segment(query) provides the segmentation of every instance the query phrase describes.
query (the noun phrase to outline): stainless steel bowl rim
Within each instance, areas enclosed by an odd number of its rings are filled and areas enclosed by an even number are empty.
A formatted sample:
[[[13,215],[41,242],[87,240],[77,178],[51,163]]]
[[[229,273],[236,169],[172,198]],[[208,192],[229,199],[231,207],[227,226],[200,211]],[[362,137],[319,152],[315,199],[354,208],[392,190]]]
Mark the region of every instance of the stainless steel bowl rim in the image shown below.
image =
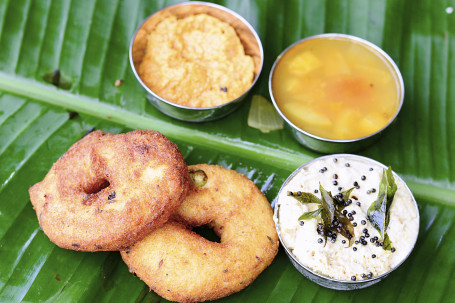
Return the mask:
[[[150,15],[139,25],[134,34],[130,43],[129,50],[129,57],[130,65],[136,78],[145,90],[156,98],[172,106],[183,109],[196,111],[205,110],[216,109],[227,105],[232,103],[248,94],[250,90],[256,83],[262,70],[264,59],[264,53],[262,43],[256,31],[253,27],[247,20],[237,13],[223,6],[216,4],[207,2],[199,1],[189,1],[180,3],[166,6],[161,9],[156,11]],[[167,100],[158,95],[151,90],[142,80],[138,74],[135,67],[133,60],[133,46],[135,38],[138,32],[145,23],[150,18],[154,15],[163,10],[176,6],[181,6],[184,5],[203,5],[213,7],[224,11],[231,14],[237,18],[241,21],[248,27],[258,43],[261,57],[261,61],[260,65],[259,72],[255,77],[249,89],[241,95],[235,99],[223,104],[211,107],[190,107],[181,105]]]
[[[403,103],[405,90],[404,83],[400,70],[393,60],[386,52],[376,45],[369,41],[356,36],[337,33],[326,33],[324,34],[314,35],[302,39],[295,42],[288,47],[278,56],[273,65],[270,72],[268,84],[269,88],[269,93],[276,109],[282,118],[292,127],[302,133],[308,136],[322,141],[338,143],[346,143],[355,142],[366,139],[380,133],[390,125],[397,117],[402,107]],[[292,123],[281,111],[276,102],[272,88],[272,80],[275,69],[277,65],[285,53],[297,45],[305,41],[317,38],[342,38],[355,41],[371,48],[381,56],[390,64],[395,74],[398,81],[398,85],[401,91],[401,96],[398,108],[395,114],[386,125],[377,131],[369,135],[353,139],[343,140],[329,139],[315,135],[304,130]]]
[[[348,280],[342,280],[334,279],[319,273],[302,264],[287,247],[282,239],[278,222],[275,219],[275,226],[281,243],[290,258],[291,258],[298,264],[307,271],[321,278],[335,283],[358,284],[369,282],[376,280],[381,280],[399,267],[405,262],[412,252],[417,241],[417,236],[413,245],[407,254],[400,263],[398,263],[395,267],[384,273],[371,279],[359,280],[354,281]],[[356,158],[363,161],[367,161],[386,169],[388,167],[377,161],[367,157],[351,154],[333,154],[319,157],[307,162],[292,172],[282,185],[275,199],[273,207],[274,209],[274,216],[277,216],[278,199],[283,189],[304,167],[322,159],[329,158],[337,158],[341,159],[347,157]],[[405,188],[411,195],[413,203],[417,210],[418,226],[418,231],[420,227],[420,216],[417,203],[411,191],[404,180],[393,171],[394,178],[399,178],[403,183]]]

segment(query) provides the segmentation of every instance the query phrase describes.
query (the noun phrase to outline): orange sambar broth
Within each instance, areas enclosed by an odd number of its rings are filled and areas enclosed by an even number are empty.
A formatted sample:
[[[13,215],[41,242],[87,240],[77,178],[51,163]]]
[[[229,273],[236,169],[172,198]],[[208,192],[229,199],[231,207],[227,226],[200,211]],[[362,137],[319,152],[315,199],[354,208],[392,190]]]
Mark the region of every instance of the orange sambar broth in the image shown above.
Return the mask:
[[[391,66],[374,50],[359,43],[350,40],[327,38],[316,38],[301,42],[290,49],[278,62],[272,78],[272,89],[275,100],[282,113],[294,124],[303,130],[320,137],[329,139],[344,140],[360,138],[376,132],[381,129],[393,118],[399,107],[398,89]]]

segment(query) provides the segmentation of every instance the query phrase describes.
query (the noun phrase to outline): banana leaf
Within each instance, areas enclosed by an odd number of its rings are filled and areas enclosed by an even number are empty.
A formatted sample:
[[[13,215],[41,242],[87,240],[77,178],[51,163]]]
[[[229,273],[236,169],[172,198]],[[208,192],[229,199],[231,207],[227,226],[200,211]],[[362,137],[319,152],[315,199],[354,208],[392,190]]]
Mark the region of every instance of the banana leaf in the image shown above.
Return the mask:
[[[258,82],[243,105],[231,115],[217,121],[202,123],[181,122],[165,116],[150,105],[130,69],[127,54],[130,40],[137,26],[154,11],[179,1],[128,0],[0,0],[0,302],[165,302],[141,281],[129,273],[118,252],[83,253],[61,249],[51,243],[40,229],[28,195],[28,188],[42,179],[55,161],[75,142],[92,128],[117,133],[139,128],[158,130],[177,143],[188,164],[207,163],[217,164],[237,170],[252,179],[271,201],[288,175],[296,168],[319,155],[300,146],[286,129],[265,134],[247,126],[248,111],[253,93],[268,97],[267,80],[272,64],[284,48],[303,37],[328,32],[348,33],[369,40],[384,49],[398,65],[403,75],[406,93],[403,108],[396,121],[377,143],[359,153],[389,165],[405,179],[416,197],[421,217],[419,237],[414,251],[404,264],[381,283],[362,290],[343,292],[320,287],[300,275],[281,249],[272,264],[245,290],[221,300],[227,302],[389,302],[449,302],[455,299],[455,18],[454,0],[287,0],[229,0],[216,2],[241,14],[255,27],[263,43],[265,54],[264,68]],[[122,78],[123,84],[117,87],[114,82]]]

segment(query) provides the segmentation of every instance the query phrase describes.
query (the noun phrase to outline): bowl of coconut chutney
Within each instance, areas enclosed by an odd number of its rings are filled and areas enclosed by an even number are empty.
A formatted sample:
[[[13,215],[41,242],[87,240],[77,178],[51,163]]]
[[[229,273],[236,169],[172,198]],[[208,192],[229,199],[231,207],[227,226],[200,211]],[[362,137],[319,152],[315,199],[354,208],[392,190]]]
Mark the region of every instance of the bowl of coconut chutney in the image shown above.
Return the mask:
[[[278,234],[286,253],[297,270],[310,280],[324,287],[341,290],[351,290],[363,288],[377,283],[386,277],[403,263],[411,253],[417,240],[419,229],[419,212],[417,204],[410,190],[402,179],[389,168],[378,162],[368,158],[349,154],[335,154],[314,159],[295,170],[283,184],[274,202],[274,218]]]

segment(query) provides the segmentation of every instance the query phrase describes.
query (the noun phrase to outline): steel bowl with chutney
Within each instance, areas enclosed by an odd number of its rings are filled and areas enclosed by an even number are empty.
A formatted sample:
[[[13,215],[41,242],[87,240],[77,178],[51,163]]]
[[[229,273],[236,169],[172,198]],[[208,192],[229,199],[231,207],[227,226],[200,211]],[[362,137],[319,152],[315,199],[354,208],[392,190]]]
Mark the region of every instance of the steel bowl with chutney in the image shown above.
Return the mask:
[[[216,4],[195,1],[169,6],[160,10],[149,16],[137,30],[132,40],[129,51],[130,63],[137,80],[145,90],[148,100],[159,110],[167,115],[180,120],[195,122],[209,121],[223,117],[236,109],[257,81],[263,65],[263,50],[260,39],[252,26],[242,17],[231,10]]]
[[[404,85],[400,71],[391,58],[377,46],[365,40],[354,36],[333,33],[308,37],[293,44],[279,55],[271,70],[269,80],[269,90],[274,106],[296,138],[300,143],[313,150],[324,153],[351,152],[368,146],[395,120],[402,106],[404,94]]]
[[[276,228],[282,245],[295,268],[308,279],[324,287],[340,290],[352,290],[368,287],[381,281],[402,264],[412,252],[418,237],[420,217],[417,204],[411,192],[404,181],[390,169],[380,163],[368,158],[350,154],[335,154],[314,159],[295,170],[284,183],[273,203]],[[384,196],[389,198],[391,202],[385,211],[381,207]],[[387,215],[390,218],[383,229],[377,227]],[[383,185],[396,185],[395,193]],[[331,213],[334,218],[329,222]]]

